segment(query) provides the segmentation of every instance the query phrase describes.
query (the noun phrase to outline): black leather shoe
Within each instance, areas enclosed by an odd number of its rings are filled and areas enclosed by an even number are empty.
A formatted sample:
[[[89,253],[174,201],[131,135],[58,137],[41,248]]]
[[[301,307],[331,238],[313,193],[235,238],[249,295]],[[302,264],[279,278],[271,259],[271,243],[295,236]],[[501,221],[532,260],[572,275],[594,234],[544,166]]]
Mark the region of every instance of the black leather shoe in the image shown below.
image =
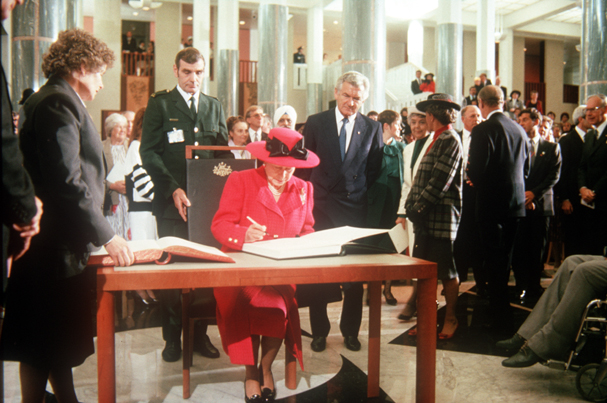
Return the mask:
[[[194,350],[200,353],[203,357],[215,359],[220,357],[220,353],[217,349],[211,342],[209,336],[205,334],[199,339],[197,341],[194,346]]]
[[[499,341],[496,343],[496,347],[511,350],[517,350],[521,348],[524,344],[526,340],[518,334],[515,334],[512,338],[505,340]]]
[[[321,352],[325,350],[326,348],[326,337],[319,336],[317,337],[313,337],[313,339],[311,343],[311,347],[313,351],[317,352]]]
[[[181,357],[181,346],[180,341],[173,342],[171,341],[167,341],[164,348],[162,352],[162,357],[164,361],[169,362],[174,362],[178,361]]]
[[[263,388],[262,391],[262,397],[264,402],[275,402],[275,397],[276,395],[275,390],[272,390],[268,388]]]
[[[527,346],[523,346],[518,353],[502,362],[503,367],[507,367],[518,368],[529,367],[543,360],[536,354]]]
[[[250,397],[250,398],[245,395],[245,403],[264,403],[265,401],[263,397],[260,395],[256,394]]]
[[[361,344],[356,336],[345,336],[344,339],[344,343],[347,349],[351,350],[352,351],[359,351],[361,348]]]

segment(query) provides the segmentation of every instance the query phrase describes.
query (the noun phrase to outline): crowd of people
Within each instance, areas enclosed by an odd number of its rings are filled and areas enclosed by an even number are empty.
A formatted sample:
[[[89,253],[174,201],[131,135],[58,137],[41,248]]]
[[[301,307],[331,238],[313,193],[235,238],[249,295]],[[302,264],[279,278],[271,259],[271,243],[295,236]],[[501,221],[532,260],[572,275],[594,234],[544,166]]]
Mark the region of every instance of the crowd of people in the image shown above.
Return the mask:
[[[244,116],[225,117],[220,101],[199,91],[207,63],[198,50],[188,45],[175,56],[176,87],[153,93],[145,109],[112,114],[103,122],[107,138],[103,142],[85,106],[103,88],[102,76],[115,60],[114,52],[91,34],[77,28],[61,32],[44,57],[41,69],[49,80],[25,102],[16,137],[3,73],[2,120],[5,219],[3,223],[3,274],[13,271],[2,299],[6,314],[0,341],[0,358],[19,362],[24,402],[43,401],[47,379],[60,402],[77,402],[71,371],[93,353],[94,271],[86,266],[90,253],[103,245],[118,267],[135,263],[128,241],[170,236],[188,238],[188,209],[198,208],[189,198],[186,183],[185,145],[234,146],[231,150],[194,151],[195,158],[258,159],[260,168],[233,173],[228,179],[210,229],[225,251],[241,250],[244,243],[277,237],[294,237],[341,226],[385,228],[401,225],[409,234],[409,255],[436,262],[446,301],[446,315],[437,337],[451,339],[459,326],[455,313],[460,284],[472,269],[479,296],[489,298],[494,328],[505,325],[511,316],[507,285],[512,267],[521,301],[537,301],[545,312],[553,285],[544,295],[539,281],[551,226],[563,228],[566,256],[586,254],[603,282],[607,268],[601,256],[607,241],[607,98],[601,94],[592,96],[572,114],[573,129],[565,133],[566,114],[561,115],[561,132],[554,134],[554,117],[544,116],[536,92],[524,108],[516,90],[505,103],[506,90],[480,75],[462,107],[450,94],[436,93],[432,72],[421,81],[421,70],[411,85],[414,91],[428,92],[426,99],[400,111],[387,110],[366,116],[359,112],[369,94],[370,81],[359,72],[346,72],[336,81],[334,92],[336,107],[309,117],[296,132],[297,113],[291,105],[280,106],[271,118],[258,104],[248,107]],[[309,307],[313,352],[324,352],[331,325],[326,304],[344,299],[339,326],[346,349],[360,351],[359,333],[362,320],[364,286],[359,281],[350,283],[220,288],[211,291],[217,301],[217,319],[223,350],[234,364],[245,365],[245,402],[273,402],[276,394],[271,367],[283,341],[303,367],[301,333],[298,308]],[[138,290],[144,303],[159,303],[165,346],[161,355],[168,363],[181,358],[181,307],[179,290]],[[535,344],[539,328],[553,324],[543,319],[523,328],[503,348],[523,348],[511,366],[531,365],[552,355]],[[198,326],[195,347],[204,357],[215,358],[220,354],[208,338],[205,323]],[[568,258],[553,283],[560,289],[577,280],[572,267],[583,261]],[[408,322],[416,313],[416,288],[398,317]],[[387,281],[383,293],[388,304],[398,304]],[[595,281],[587,295],[606,290]],[[453,127],[459,118],[464,125],[461,133]],[[567,320],[579,313],[578,309],[565,313]]]

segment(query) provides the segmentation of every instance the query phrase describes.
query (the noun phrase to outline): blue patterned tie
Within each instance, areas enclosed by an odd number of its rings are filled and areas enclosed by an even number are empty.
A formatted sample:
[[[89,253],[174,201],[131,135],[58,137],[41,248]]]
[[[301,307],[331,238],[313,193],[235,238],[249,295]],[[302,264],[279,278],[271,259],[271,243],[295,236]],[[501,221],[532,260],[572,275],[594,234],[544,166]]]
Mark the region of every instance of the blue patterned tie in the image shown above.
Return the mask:
[[[342,162],[345,158],[346,150],[346,124],[348,123],[348,119],[347,117],[342,120],[342,126],[340,130],[339,140],[340,148],[341,158]]]

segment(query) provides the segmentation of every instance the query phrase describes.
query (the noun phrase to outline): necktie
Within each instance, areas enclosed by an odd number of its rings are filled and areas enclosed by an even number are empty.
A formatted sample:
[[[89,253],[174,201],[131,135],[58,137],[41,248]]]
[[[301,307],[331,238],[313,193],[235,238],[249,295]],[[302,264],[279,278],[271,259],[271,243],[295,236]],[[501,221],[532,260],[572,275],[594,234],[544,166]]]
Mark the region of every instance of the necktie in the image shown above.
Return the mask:
[[[260,140],[259,137],[259,136],[258,132],[256,132],[254,137],[254,141],[256,142]]]
[[[197,113],[196,107],[195,104],[195,98],[193,95],[190,99],[190,110],[193,118],[196,119]]]
[[[531,160],[531,164],[529,165],[533,166],[534,165],[536,153],[535,148],[535,144],[532,140],[531,145],[531,155],[530,153]]]
[[[341,157],[342,162],[345,158],[346,150],[346,125],[348,121],[348,118],[344,118],[342,121],[342,126],[340,130],[339,141]]]

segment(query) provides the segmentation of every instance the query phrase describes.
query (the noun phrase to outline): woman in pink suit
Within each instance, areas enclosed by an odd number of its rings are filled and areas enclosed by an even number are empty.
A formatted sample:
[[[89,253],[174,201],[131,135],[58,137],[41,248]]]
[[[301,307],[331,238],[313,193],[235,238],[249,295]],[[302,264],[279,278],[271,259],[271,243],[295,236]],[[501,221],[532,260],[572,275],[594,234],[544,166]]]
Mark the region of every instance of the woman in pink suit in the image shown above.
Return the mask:
[[[294,168],[310,168],[318,165],[319,159],[316,154],[303,148],[303,137],[294,130],[283,128],[271,129],[267,140],[249,143],[246,148],[254,157],[264,162],[261,168],[232,173],[225,186],[218,210],[212,222],[212,233],[223,246],[224,250],[241,250],[244,242],[252,242],[277,238],[301,236],[313,232],[313,188],[311,184],[293,176]],[[255,286],[224,288],[216,288],[214,292],[217,302],[217,320],[224,350],[230,357],[231,363],[245,365],[246,369],[245,386],[245,402],[274,402],[275,393],[271,367],[284,338],[286,346],[298,357],[302,370],[301,334],[297,304],[295,298],[295,285],[277,286]],[[257,358],[261,345],[261,359]]]

